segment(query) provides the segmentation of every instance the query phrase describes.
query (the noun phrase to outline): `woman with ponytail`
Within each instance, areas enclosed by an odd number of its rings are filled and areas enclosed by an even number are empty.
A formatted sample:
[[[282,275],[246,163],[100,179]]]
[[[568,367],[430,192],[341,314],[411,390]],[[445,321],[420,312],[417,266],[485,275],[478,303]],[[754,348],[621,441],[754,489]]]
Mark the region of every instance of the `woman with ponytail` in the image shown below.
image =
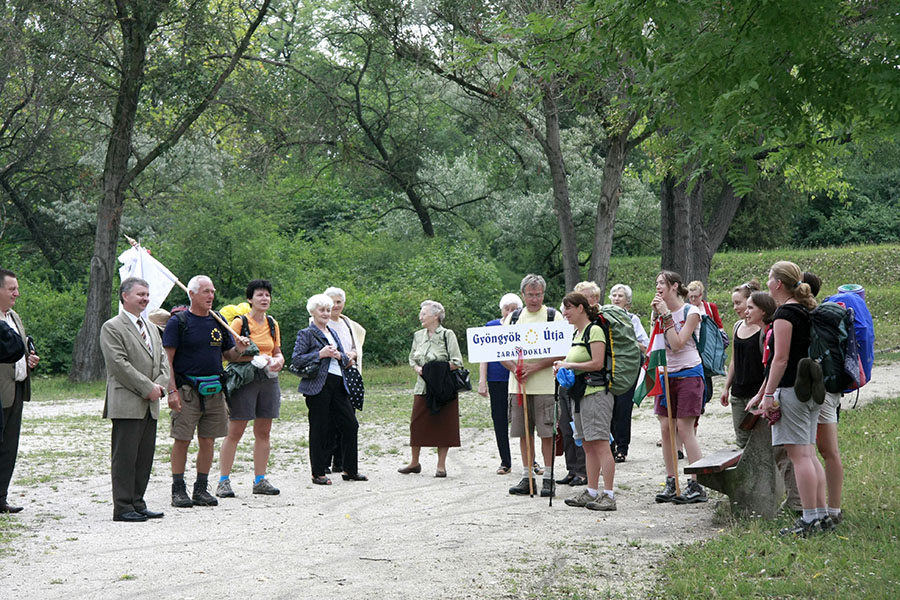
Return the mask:
[[[811,534],[833,529],[833,523],[827,515],[825,504],[825,472],[815,453],[816,428],[820,405],[809,399],[801,402],[795,390],[795,382],[801,359],[808,357],[811,330],[808,312],[817,306],[809,285],[802,281],[802,272],[795,263],[780,260],[771,267],[767,283],[770,294],[778,306],[773,316],[772,335],[768,344],[768,358],[765,381],[757,394],[747,405],[747,410],[772,414],[779,408],[782,416],[772,426],[772,446],[784,446],[793,466],[803,511],[792,527],[781,529],[781,535],[796,535],[805,537]]]

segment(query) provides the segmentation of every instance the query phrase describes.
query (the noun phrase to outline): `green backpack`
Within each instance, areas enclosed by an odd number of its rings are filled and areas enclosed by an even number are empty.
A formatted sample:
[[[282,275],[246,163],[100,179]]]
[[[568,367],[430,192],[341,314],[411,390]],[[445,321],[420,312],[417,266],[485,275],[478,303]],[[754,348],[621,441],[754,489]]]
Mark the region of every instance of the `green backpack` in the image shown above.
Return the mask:
[[[637,380],[642,362],[640,347],[634,333],[634,328],[629,314],[621,308],[612,304],[601,306],[599,316],[585,328],[582,341],[591,354],[589,339],[591,327],[598,325],[603,329],[606,340],[606,359],[603,371],[586,373],[587,383],[591,386],[605,386],[607,390],[614,395],[622,395],[630,390]]]

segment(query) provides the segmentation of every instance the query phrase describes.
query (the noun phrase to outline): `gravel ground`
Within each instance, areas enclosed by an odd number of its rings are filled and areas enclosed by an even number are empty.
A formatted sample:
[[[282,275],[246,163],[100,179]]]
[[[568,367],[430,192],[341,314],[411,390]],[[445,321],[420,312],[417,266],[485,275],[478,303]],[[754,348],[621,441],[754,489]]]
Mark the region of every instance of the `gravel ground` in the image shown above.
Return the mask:
[[[506,489],[517,482],[519,475],[496,476],[497,456],[492,430],[463,429],[461,448],[450,450],[447,479],[434,479],[435,454],[423,452],[423,474],[403,476],[395,471],[409,456],[404,428],[373,426],[360,412],[360,467],[370,482],[343,482],[338,476],[330,488],[310,484],[305,423],[276,422],[273,432],[273,463],[269,477],[283,492],[275,497],[251,496],[250,429],[242,442],[232,481],[238,498],[222,500],[217,508],[174,509],[169,506],[168,427],[164,419],[159,429],[158,458],[147,494],[149,508],[166,512],[164,519],[133,524],[113,522],[108,471],[109,424],[101,419],[102,400],[31,403],[24,419],[43,423],[24,438],[9,501],[26,506],[22,513],[9,517],[15,536],[0,563],[2,598],[125,598],[184,599],[204,597],[390,599],[564,597],[577,592],[587,597],[645,597],[656,579],[656,568],[670,548],[717,534],[716,493],[708,504],[682,506],[655,504],[653,497],[664,481],[658,426],[649,402],[634,411],[632,452],[616,471],[617,512],[600,513],[564,506],[563,499],[577,491],[564,486],[550,508],[547,499],[509,496]],[[699,436],[704,453],[733,444],[730,413],[714,399],[701,421]],[[860,395],[860,405],[879,397],[898,396],[899,364],[877,367],[872,381]],[[74,434],[62,436],[44,418],[97,416]],[[77,457],[42,479],[42,461],[62,450]],[[465,394],[462,403],[486,403],[479,395]],[[297,395],[288,395],[284,402],[301,402]],[[844,399],[845,411],[854,403],[850,397]]]

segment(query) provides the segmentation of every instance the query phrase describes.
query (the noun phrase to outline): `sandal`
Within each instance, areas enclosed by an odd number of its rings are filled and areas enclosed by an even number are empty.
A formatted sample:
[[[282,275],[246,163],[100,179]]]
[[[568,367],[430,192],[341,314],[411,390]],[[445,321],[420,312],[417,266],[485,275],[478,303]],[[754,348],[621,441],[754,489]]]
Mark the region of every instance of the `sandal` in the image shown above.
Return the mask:
[[[504,465],[502,465],[497,469],[496,473],[499,475],[505,475],[510,473],[512,468]]]
[[[614,461],[617,463],[624,463],[626,460],[626,455],[620,452],[616,452],[614,456]]]
[[[331,485],[332,483],[330,479],[327,476],[323,475],[321,476],[316,476],[312,477],[312,483],[318,485]]]

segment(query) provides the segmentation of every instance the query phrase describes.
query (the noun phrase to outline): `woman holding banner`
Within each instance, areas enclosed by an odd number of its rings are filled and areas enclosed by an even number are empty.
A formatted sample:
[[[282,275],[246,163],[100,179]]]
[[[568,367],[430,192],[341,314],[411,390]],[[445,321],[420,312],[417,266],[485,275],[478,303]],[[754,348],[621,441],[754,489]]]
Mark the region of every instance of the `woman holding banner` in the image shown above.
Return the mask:
[[[574,497],[564,500],[567,505],[602,511],[615,511],[614,485],[615,463],[609,443],[614,398],[603,386],[592,386],[587,384],[585,373],[601,371],[605,368],[606,340],[602,327],[591,324],[599,314],[598,305],[591,305],[585,296],[577,292],[571,292],[563,298],[563,315],[575,329],[571,347],[564,360],[554,362],[554,373],[564,368],[574,371],[576,384],[567,391],[570,413],[574,418],[576,440],[581,440],[585,455],[587,482],[587,488]],[[604,487],[601,494],[599,486],[602,471]]]

